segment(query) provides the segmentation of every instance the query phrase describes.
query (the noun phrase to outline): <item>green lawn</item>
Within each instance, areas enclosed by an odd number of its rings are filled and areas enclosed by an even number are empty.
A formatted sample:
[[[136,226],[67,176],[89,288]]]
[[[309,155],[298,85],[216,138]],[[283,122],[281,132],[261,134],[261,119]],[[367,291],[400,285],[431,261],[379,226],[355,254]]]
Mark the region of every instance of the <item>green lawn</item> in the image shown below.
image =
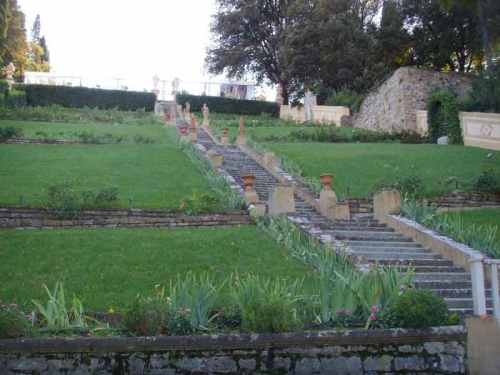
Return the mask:
[[[120,312],[137,294],[152,295],[156,284],[166,285],[176,274],[184,275],[190,270],[198,273],[204,271],[212,272],[217,281],[221,281],[237,270],[239,275],[250,274],[272,277],[308,277],[309,268],[298,260],[284,256],[285,250],[253,226],[169,230],[149,228],[135,229],[58,230],[48,231],[0,231],[0,299],[7,302],[17,302],[25,312],[32,309],[31,299],[46,300],[42,284],[53,286],[57,280],[63,280],[66,291],[83,299],[85,310],[107,311],[110,307]],[[229,289],[223,292],[228,295]]]
[[[446,186],[438,183],[446,178],[454,176],[459,177],[461,184],[478,175],[482,170],[493,169],[500,172],[500,152],[465,146],[413,145],[386,143],[360,143],[339,144],[317,143],[275,143],[267,142],[265,146],[282,155],[296,162],[302,168],[304,176],[317,177],[323,173],[334,173],[334,188],[344,196],[350,188],[350,196],[364,196],[368,194],[373,181],[378,180],[386,182],[391,182],[398,178],[416,174],[424,180],[430,196],[448,193],[456,187],[452,185]],[[491,158],[487,158],[488,154],[492,154]]]
[[[449,212],[445,214],[448,216],[455,217],[458,215],[463,223],[469,225],[475,224],[476,228],[485,225],[496,226],[497,230],[496,234],[496,238],[500,241],[500,208],[491,208],[489,209],[480,209],[457,211]]]
[[[170,143],[161,145],[87,145],[82,146],[66,145],[0,145],[0,180],[2,184],[0,191],[0,204],[7,205],[18,204],[21,193],[24,197],[24,203],[28,205],[46,205],[46,188],[52,184],[72,180],[77,190],[98,189],[104,183],[118,185],[121,201],[115,205],[128,208],[130,196],[134,201],[134,208],[177,208],[182,197],[192,194],[192,190],[207,191],[210,186],[187,157],[178,149]]]
[[[157,143],[164,143],[168,142],[165,136],[165,130],[160,125],[156,124],[133,125],[125,124],[97,123],[67,123],[45,122],[7,121],[0,121],[0,126],[13,126],[20,127],[23,131],[23,137],[33,139],[43,139],[47,137],[51,139],[64,140],[82,140],[81,133],[84,132],[91,133],[97,136],[103,136],[110,133],[114,136],[123,137],[122,143],[129,144],[134,143],[134,137],[138,136],[147,137]]]

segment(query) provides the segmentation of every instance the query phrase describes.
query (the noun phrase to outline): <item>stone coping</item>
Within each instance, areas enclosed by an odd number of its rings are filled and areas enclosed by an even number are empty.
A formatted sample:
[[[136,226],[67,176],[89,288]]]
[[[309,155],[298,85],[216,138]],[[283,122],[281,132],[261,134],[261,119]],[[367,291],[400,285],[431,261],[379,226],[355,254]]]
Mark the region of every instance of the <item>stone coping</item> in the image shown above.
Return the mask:
[[[153,352],[173,350],[217,350],[260,349],[331,345],[358,345],[419,343],[437,341],[467,340],[467,331],[465,326],[449,326],[447,327],[435,327],[417,330],[411,329],[358,330],[336,331],[325,331],[310,333],[246,334],[234,334],[195,336],[132,337],[88,338],[62,338],[8,339],[0,340],[0,353],[69,353],[92,352]]]

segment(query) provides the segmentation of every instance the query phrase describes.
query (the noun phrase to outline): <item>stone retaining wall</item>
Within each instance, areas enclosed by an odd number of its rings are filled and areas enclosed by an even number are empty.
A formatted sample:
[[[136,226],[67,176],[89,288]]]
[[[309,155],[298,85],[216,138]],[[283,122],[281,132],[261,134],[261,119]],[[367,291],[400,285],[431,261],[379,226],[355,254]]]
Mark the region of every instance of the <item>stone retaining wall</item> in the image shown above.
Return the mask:
[[[361,198],[350,198],[348,197],[344,199],[348,202],[349,206],[350,213],[351,215],[362,214],[372,214],[373,212],[373,198],[369,197]]]
[[[252,220],[246,211],[239,211],[224,213],[218,212],[201,214],[197,216],[187,216],[181,212],[168,210],[114,210],[110,209],[92,210],[82,210],[78,220],[60,220],[57,210],[50,208],[22,207],[0,207],[0,229],[48,229],[118,227],[195,227],[245,225],[253,224]]]
[[[80,141],[66,140],[55,140],[47,141],[43,139],[37,139],[17,138],[12,138],[5,140],[4,144],[21,144],[38,145],[42,144],[67,145],[85,145],[87,144]]]
[[[72,338],[0,340],[0,374],[26,373],[31,374],[95,373],[146,374],[250,374],[254,373],[267,374],[285,373],[290,374],[380,374],[384,373],[441,374],[467,374],[466,344],[467,334],[465,327],[455,326],[418,330],[364,330],[287,334],[218,335],[175,337],[102,338]]]
[[[350,112],[349,107],[341,106],[312,106],[311,110],[312,114],[312,124],[335,124],[335,126],[340,127],[341,125],[341,118],[345,116],[350,116]],[[280,108],[280,118],[283,119],[299,122],[306,122],[305,107],[292,107],[289,105],[282,105]]]
[[[458,190],[451,193],[453,194],[447,196],[437,197],[429,202],[436,204],[440,209],[444,211],[464,209],[479,208],[500,207],[500,193],[492,193],[472,191],[462,191]]]
[[[467,146],[472,146],[495,150],[500,150],[500,113],[460,112],[460,121],[464,137],[464,144]]]

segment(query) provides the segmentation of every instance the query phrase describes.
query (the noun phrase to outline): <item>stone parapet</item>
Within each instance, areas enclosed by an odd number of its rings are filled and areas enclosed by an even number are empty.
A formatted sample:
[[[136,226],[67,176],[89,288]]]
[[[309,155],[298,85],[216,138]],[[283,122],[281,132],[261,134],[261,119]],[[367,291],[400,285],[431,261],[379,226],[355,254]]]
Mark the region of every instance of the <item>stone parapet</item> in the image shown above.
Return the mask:
[[[345,116],[350,116],[350,111],[348,107],[340,106],[312,106],[312,123],[327,124],[335,124],[335,126],[340,127],[341,125],[341,118]],[[283,119],[299,122],[306,122],[305,107],[292,107],[288,105],[282,105],[280,108],[280,118]]]
[[[354,330],[350,331],[278,334],[245,334],[167,337],[95,338],[52,338],[0,340],[0,373],[10,374],[23,373],[44,373],[57,374],[71,372],[149,374],[167,373],[178,374],[278,373],[295,374],[329,373],[350,374],[399,373],[432,373],[467,374],[466,344],[467,332],[463,326],[453,326],[418,330],[395,329],[387,330]]]
[[[460,112],[460,121],[463,133],[464,143],[467,146],[481,147],[482,148],[496,150],[500,150],[500,114],[496,113],[464,112]]]

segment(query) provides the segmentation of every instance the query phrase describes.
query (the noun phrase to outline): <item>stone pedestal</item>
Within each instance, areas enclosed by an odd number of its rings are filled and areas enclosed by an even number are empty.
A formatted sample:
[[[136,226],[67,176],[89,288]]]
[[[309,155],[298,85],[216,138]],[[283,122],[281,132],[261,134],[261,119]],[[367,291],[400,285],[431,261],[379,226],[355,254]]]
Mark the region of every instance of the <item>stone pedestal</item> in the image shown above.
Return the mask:
[[[197,142],[198,140],[198,132],[195,130],[190,130],[190,131],[188,135],[188,140],[192,142]]]
[[[210,150],[207,154],[210,161],[211,166],[215,169],[221,167],[222,165],[222,155],[221,155],[214,150]]]
[[[203,127],[209,127],[209,119],[205,118],[204,117],[202,124]]]
[[[324,189],[320,191],[320,198],[319,202],[320,208],[320,213],[324,216],[328,217],[332,217],[333,216],[328,216],[332,214],[330,208],[338,203],[338,199],[336,194],[333,190],[329,189],[328,190]]]
[[[230,145],[230,141],[228,136],[222,136],[221,139],[221,144],[224,145]]]
[[[246,143],[247,139],[245,134],[239,134],[237,137],[236,142],[235,140],[235,145],[244,144]]]
[[[340,202],[338,203],[333,205],[328,208],[326,217],[331,218],[345,220],[349,220],[350,218],[350,211],[348,203]]]
[[[264,164],[267,168],[272,169],[276,167],[280,167],[281,165],[281,160],[279,157],[275,156],[275,152],[270,151],[263,153],[262,160]]]
[[[283,185],[276,185],[271,191],[269,199],[269,215],[276,215],[286,213],[295,212],[295,204],[293,191],[292,187]]]
[[[254,217],[265,215],[266,211],[266,207],[264,203],[255,203],[251,205],[249,211],[251,216]]]
[[[244,193],[245,197],[245,201],[247,206],[258,203],[259,201],[258,195],[256,191],[253,189],[249,189],[251,190],[246,190]]]
[[[399,214],[401,211],[401,198],[399,192],[395,189],[382,189],[375,193],[373,200],[374,214],[374,218],[384,223],[386,214]]]

